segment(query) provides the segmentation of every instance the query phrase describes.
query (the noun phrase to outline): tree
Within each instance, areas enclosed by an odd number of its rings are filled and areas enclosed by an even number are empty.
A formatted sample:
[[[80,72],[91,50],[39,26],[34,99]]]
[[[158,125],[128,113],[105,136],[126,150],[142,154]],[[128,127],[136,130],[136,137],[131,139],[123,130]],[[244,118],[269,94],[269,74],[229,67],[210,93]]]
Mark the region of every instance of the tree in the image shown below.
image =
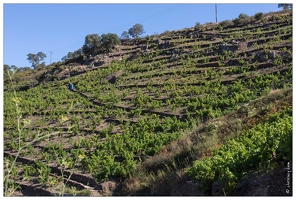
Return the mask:
[[[78,57],[82,55],[82,48],[81,48],[77,50],[76,50],[73,52],[67,52],[69,53],[65,56],[61,58],[63,59],[60,60],[64,61],[73,59]],[[86,46],[85,48],[87,48]]]
[[[24,67],[23,66],[22,71],[28,71],[32,72],[32,69],[29,67]]]
[[[139,36],[140,35],[141,35],[146,32],[144,31],[143,26],[144,25],[139,24],[135,24],[133,27],[128,30],[128,32],[132,37],[137,39]]]
[[[82,55],[82,49],[81,48],[79,49],[74,51],[73,54],[73,58],[76,58]],[[69,55],[68,54],[68,56],[69,56]]]
[[[101,44],[103,48],[105,48],[106,51],[110,52],[116,45],[120,44],[120,40],[116,34],[109,33],[107,34],[103,34],[101,37]]]
[[[69,58],[67,56],[63,56],[61,59],[63,61],[65,61]]]
[[[127,31],[123,31],[121,35],[121,39],[129,39],[129,33]]]
[[[197,21],[195,27],[194,25],[195,30],[201,30],[203,27],[203,25],[202,25],[198,22]]]
[[[285,10],[290,9],[292,9],[292,5],[294,4],[278,4],[278,8],[282,8],[281,7]]]
[[[19,69],[17,66],[13,65],[12,66],[11,64],[10,69],[13,69],[11,70],[17,72]]]
[[[249,16],[243,13],[242,13],[237,17],[239,18],[234,19],[233,22],[235,25],[239,25],[246,21],[247,18],[248,20]]]
[[[4,80],[7,80],[8,78],[8,73],[11,74],[11,70],[9,65],[5,64],[3,65],[4,69]]]
[[[36,70],[40,70],[45,69],[46,65],[45,62],[41,62],[43,63],[37,65],[34,69]]]
[[[249,16],[246,14],[242,13],[237,17],[240,19],[247,19]]]
[[[45,58],[46,56],[47,55],[42,52],[38,52],[39,53],[35,54],[30,53],[26,55],[28,56],[27,61],[28,59],[31,64],[32,62],[32,67],[35,69],[39,64],[41,60],[42,62]]]
[[[261,12],[257,13],[256,13],[254,17],[256,20],[259,20],[263,18],[263,13]]]
[[[96,53],[99,50],[100,46],[100,39],[101,39],[99,35],[97,34],[90,34],[85,37],[85,42],[82,48],[83,49],[83,53],[88,54],[92,54]]]
[[[72,52],[68,52],[67,57],[67,59],[71,59],[74,58],[74,53]]]
[[[11,74],[10,66],[6,64],[3,65],[4,71],[3,75],[5,76],[3,76],[4,84],[9,83],[10,78],[9,80],[9,74]]]
[[[4,72],[10,71],[10,66],[6,64],[3,65],[4,69]]]

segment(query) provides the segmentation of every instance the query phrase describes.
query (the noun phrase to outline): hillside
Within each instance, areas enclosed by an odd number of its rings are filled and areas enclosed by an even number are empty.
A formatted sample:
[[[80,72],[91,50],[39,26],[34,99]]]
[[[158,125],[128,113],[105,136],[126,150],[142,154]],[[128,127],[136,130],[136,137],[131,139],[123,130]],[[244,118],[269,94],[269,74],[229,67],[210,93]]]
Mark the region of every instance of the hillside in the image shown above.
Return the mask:
[[[5,195],[20,196],[57,196],[62,195],[107,196],[115,195],[128,196],[154,196],[244,195],[281,196],[293,194],[285,192],[289,183],[287,170],[291,163],[292,133],[282,130],[290,130],[292,126],[292,15],[290,10],[248,18],[222,22],[217,24],[209,23],[182,30],[174,31],[135,40],[124,41],[113,52],[80,58],[49,66],[47,70],[18,77],[18,82],[5,83],[4,102],[4,179]],[[242,164],[241,159],[235,159],[230,165],[227,157],[213,164],[204,173],[198,165],[204,166],[219,155],[223,155],[223,149],[229,148],[228,156],[240,151],[230,146],[228,141],[232,141],[242,147],[246,140],[252,149],[258,149],[255,153],[244,151],[244,162],[252,165]],[[259,127],[278,126],[281,121],[282,129],[266,131]],[[225,165],[229,167],[229,174],[224,174]],[[74,83],[74,90],[69,90],[69,83]],[[270,181],[279,176],[284,176],[277,181]],[[266,141],[259,145],[255,142],[259,140]],[[229,166],[246,166],[233,169]],[[260,135],[259,139],[251,135]],[[200,178],[201,173],[207,174]]]

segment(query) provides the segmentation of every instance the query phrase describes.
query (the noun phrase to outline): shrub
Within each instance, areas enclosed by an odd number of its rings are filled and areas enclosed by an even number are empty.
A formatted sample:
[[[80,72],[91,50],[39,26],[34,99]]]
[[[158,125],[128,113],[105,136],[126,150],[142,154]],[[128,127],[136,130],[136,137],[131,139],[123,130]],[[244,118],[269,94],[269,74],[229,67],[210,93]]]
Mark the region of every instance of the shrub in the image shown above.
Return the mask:
[[[230,20],[225,20],[221,22],[220,21],[220,25],[224,27],[227,27],[233,25],[233,22]]]
[[[198,22],[197,21],[195,27],[194,25],[195,30],[201,30],[203,27],[203,25],[202,25]]]
[[[261,12],[257,13],[256,12],[255,16],[254,16],[256,20],[259,20],[263,18],[263,13]]]
[[[237,25],[241,24],[242,20],[243,19],[237,18],[235,18],[232,22],[236,25]]]
[[[242,13],[237,17],[240,19],[245,19],[249,18],[249,16],[243,13]]]
[[[247,15],[242,13],[237,17],[239,18],[234,19],[233,22],[235,25],[239,25],[246,21],[248,21],[246,20],[250,17]]]

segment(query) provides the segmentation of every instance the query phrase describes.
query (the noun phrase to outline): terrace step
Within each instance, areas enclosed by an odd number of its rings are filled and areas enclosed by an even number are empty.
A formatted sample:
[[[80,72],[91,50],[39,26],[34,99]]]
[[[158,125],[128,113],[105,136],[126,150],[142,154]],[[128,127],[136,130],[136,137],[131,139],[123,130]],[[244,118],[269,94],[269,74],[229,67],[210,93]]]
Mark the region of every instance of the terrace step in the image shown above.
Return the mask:
[[[70,178],[68,182],[73,185],[82,188],[90,190],[93,194],[97,195],[101,194],[99,192],[100,188],[102,188],[102,185],[96,182],[93,177],[89,176],[91,175],[76,173],[78,172],[73,172],[68,170],[64,170],[63,172],[64,176],[70,177]],[[56,194],[52,195],[52,193],[47,190],[40,188],[38,184],[36,185],[31,186],[26,184],[22,184],[25,188],[32,187],[33,191],[37,191],[40,192],[45,195],[56,196],[54,195]],[[35,160],[33,159],[22,157],[17,157],[16,161],[25,164],[31,164],[35,163]],[[51,169],[51,173],[54,174],[61,176],[61,169],[55,166],[48,165]],[[4,151],[4,157],[6,157],[10,156],[14,158],[17,156],[16,153],[13,153],[8,151]]]

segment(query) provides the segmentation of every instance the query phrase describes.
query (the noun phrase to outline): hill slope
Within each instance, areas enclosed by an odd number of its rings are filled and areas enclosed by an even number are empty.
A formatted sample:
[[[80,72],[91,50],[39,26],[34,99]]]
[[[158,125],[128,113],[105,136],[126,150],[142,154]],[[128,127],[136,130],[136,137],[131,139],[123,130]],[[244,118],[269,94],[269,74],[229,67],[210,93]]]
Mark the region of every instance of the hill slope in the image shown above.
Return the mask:
[[[14,183],[21,186],[24,195],[64,195],[69,194],[98,196],[107,195],[214,195],[213,191],[208,193],[199,190],[192,178],[185,174],[184,169],[192,166],[193,161],[211,155],[210,149],[221,145],[229,138],[240,137],[242,133],[258,124],[268,121],[271,115],[281,112],[292,105],[292,14],[288,12],[280,12],[264,16],[260,19],[251,18],[242,22],[213,24],[162,34],[157,38],[149,37],[136,41],[128,41],[112,53],[91,57],[86,60],[64,63],[43,74],[40,80],[44,83],[31,88],[23,88],[15,92],[7,85],[4,95],[4,139],[5,171],[11,182],[5,179],[6,194],[14,189]],[[70,81],[75,86],[75,90],[68,90]],[[93,68],[87,67],[90,63],[94,64]],[[68,69],[67,65],[73,66]]]

